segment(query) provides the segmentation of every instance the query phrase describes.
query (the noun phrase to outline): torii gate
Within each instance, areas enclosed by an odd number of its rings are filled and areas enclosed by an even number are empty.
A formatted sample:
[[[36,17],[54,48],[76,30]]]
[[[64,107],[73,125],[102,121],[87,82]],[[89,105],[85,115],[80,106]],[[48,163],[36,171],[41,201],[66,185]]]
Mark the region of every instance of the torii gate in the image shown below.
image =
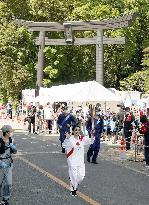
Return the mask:
[[[43,86],[43,79],[44,57],[44,52],[45,45],[80,45],[95,44],[96,46],[96,81],[103,85],[104,81],[103,74],[104,76],[104,71],[103,66],[104,62],[103,57],[104,56],[103,51],[103,44],[125,44],[125,37],[117,38],[107,38],[103,36],[103,30],[111,29],[128,27],[131,26],[133,20],[136,18],[137,14],[135,12],[134,14],[122,16],[123,17],[118,17],[114,19],[105,20],[101,21],[96,20],[90,21],[71,21],[63,23],[64,24],[53,22],[37,22],[20,20],[16,20],[16,24],[19,26],[23,25],[28,27],[31,31],[39,31],[39,38],[36,39],[36,45],[39,45],[38,59],[37,74],[37,79],[36,86],[38,91],[37,94],[39,92],[39,88]],[[88,30],[96,30],[97,32],[97,36],[93,38],[76,38],[76,40],[73,36],[73,31],[86,31]],[[45,37],[45,32],[47,31],[56,32],[60,31],[64,31],[65,33],[65,39],[49,39]]]

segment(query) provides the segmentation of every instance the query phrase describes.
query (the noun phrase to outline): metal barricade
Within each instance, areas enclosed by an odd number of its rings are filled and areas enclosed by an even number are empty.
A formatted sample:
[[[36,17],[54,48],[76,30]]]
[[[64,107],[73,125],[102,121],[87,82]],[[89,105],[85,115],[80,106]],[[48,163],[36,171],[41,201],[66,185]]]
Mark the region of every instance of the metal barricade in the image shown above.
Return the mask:
[[[141,154],[138,152],[141,152],[144,148],[143,143],[144,145],[144,138],[142,134],[137,134],[135,146],[135,151],[134,149],[135,153],[135,162],[137,162],[137,156]]]

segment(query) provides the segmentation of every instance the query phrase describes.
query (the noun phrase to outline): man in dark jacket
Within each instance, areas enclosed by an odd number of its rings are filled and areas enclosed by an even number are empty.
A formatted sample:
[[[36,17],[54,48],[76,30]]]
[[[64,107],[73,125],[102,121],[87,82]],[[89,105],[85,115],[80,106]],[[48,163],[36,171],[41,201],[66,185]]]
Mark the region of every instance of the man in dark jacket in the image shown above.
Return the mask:
[[[92,118],[90,114],[91,113],[87,113],[86,118],[86,123],[85,121],[86,129],[88,132],[89,137],[91,138],[92,122]]]
[[[94,144],[91,144],[87,153],[87,161],[90,162],[90,158],[92,157],[92,163],[97,164],[98,164],[97,160],[98,152],[99,154],[100,145],[100,141],[101,133],[103,132],[103,128],[104,124],[103,121],[103,117],[99,115],[97,115],[96,117],[95,115],[94,122],[94,128],[93,133],[95,137],[95,139],[93,143]]]
[[[133,128],[132,123],[135,119],[135,118],[132,112],[130,112],[130,108],[129,107],[125,109],[124,125],[124,135],[126,142],[126,151],[129,150],[130,150],[130,145],[132,133]]]
[[[68,113],[68,109],[69,108],[65,107],[62,113],[62,114],[59,115],[57,122],[59,129],[60,134],[60,138],[59,140],[61,141],[62,153],[65,153],[65,148],[62,147],[62,143],[63,143],[66,137],[66,132],[70,133],[70,127],[76,124],[77,122],[77,121],[73,114],[69,112]]]

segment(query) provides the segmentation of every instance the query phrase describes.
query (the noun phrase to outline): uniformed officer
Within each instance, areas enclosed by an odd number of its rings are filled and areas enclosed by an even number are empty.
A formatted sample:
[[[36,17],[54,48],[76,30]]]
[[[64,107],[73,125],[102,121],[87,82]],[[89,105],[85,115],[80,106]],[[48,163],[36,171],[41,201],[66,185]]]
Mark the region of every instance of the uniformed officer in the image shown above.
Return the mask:
[[[94,144],[91,144],[87,153],[87,161],[90,162],[90,158],[92,157],[92,163],[97,164],[98,164],[97,159],[98,154],[100,147],[100,140],[101,134],[103,131],[103,118],[100,114],[94,117],[94,128],[93,133],[95,137],[95,139],[93,143]]]
[[[91,113],[87,113],[86,115],[86,119],[85,126],[86,124],[86,129],[88,132],[89,137],[91,138],[92,122],[92,118],[90,114]]]
[[[65,153],[65,148],[62,147],[62,143],[63,143],[66,137],[66,132],[70,133],[70,127],[76,124],[77,120],[76,122],[76,119],[73,114],[69,112],[67,107],[64,107],[63,111],[59,116],[57,122],[59,128],[60,134],[60,138],[59,140],[61,141],[62,153]]]

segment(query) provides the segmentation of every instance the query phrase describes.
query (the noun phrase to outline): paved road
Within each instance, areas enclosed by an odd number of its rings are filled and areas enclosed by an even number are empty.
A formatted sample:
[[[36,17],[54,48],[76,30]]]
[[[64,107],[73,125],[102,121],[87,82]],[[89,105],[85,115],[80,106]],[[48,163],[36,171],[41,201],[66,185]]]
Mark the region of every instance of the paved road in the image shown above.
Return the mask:
[[[149,188],[149,178],[147,174],[140,173],[122,166],[117,165],[111,161],[107,161],[99,158],[99,164],[97,165],[86,163],[86,176],[79,188],[80,193],[78,197],[71,197],[67,188],[67,184],[69,184],[66,157],[61,151],[57,137],[52,136],[48,137],[33,135],[29,136],[24,133],[15,133],[15,139],[18,145],[18,155],[14,162],[13,183],[12,204],[13,205],[85,205],[89,204],[96,205],[149,205],[149,196],[148,192]]]

